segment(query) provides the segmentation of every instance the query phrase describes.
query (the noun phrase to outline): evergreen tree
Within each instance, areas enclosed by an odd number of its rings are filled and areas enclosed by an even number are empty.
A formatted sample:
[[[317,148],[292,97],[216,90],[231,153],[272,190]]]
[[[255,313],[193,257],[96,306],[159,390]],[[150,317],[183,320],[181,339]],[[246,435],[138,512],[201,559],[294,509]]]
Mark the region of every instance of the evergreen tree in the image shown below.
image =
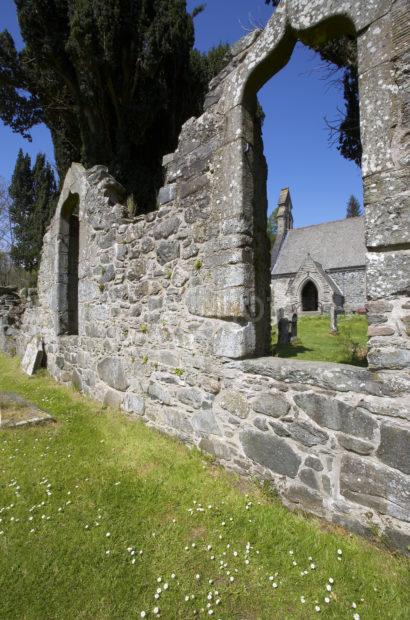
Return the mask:
[[[33,182],[30,156],[26,154],[20,149],[18,155],[12,178],[11,184],[9,188],[9,194],[11,199],[10,212],[10,216],[13,228],[14,242],[10,253],[14,264],[27,270],[33,269],[32,260],[32,250],[30,224],[29,226],[33,208]]]
[[[28,154],[24,155],[22,150],[20,149],[9,189],[11,204],[9,209],[13,232],[13,243],[10,254],[15,265],[28,271],[32,271],[38,268],[41,252],[44,233],[54,212],[56,204],[56,184],[53,172],[50,166],[46,161],[43,154],[38,154],[33,170],[31,166],[31,160]]]
[[[186,12],[186,0],[15,0],[21,31],[26,47],[18,53],[8,31],[0,33],[0,117],[16,131],[26,135],[35,123],[45,122],[51,131],[59,175],[62,180],[72,161],[80,161],[87,167],[97,164],[106,164],[112,173],[133,195],[139,212],[153,208],[157,189],[162,183],[162,155],[174,150],[181,126],[200,107],[195,97],[204,90],[197,86],[198,77],[191,64],[191,53],[194,41],[193,17],[202,10],[201,6],[191,15]],[[30,95],[22,95],[22,89]]]
[[[33,207],[31,219],[32,248],[34,269],[38,269],[42,248],[44,234],[54,214],[57,202],[57,187],[53,171],[44,154],[38,153],[32,172],[33,184]]]
[[[355,196],[351,195],[348,202],[346,212],[346,218],[357,217],[361,216],[363,214],[361,206],[359,202]]]

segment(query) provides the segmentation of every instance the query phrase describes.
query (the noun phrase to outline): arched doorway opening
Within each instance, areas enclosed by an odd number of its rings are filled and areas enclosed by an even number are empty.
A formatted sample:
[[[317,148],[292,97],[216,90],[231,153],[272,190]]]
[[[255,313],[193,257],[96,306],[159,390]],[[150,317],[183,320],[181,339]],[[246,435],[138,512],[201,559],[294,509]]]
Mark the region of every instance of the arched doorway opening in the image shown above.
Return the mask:
[[[318,290],[315,284],[310,280],[304,285],[301,295],[302,305],[302,309],[304,312],[309,311],[318,311]]]

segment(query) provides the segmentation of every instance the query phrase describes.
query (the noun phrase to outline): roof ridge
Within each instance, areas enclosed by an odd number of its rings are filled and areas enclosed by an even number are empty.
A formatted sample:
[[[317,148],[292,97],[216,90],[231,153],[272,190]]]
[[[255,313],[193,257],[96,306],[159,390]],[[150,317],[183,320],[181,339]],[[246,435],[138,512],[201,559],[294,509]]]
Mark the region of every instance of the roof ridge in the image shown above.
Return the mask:
[[[306,226],[300,227],[296,227],[289,230],[288,232],[294,232],[300,230],[322,226],[329,224],[333,224],[341,222],[346,222],[350,220],[364,220],[364,216],[362,215],[363,216],[358,216],[336,220],[333,220],[324,222],[317,224],[313,224]]]

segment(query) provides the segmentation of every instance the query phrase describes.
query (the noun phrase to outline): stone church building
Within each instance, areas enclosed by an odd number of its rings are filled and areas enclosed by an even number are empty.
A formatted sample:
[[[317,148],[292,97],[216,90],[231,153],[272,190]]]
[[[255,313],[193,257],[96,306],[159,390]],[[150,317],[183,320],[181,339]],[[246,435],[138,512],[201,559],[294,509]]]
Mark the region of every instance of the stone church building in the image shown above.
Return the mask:
[[[278,227],[276,240],[272,249],[272,314],[274,318],[281,308],[289,318],[293,313],[316,312],[329,312],[332,305],[348,313],[364,306],[366,301],[365,280],[365,260],[366,254],[364,217],[356,217],[299,228],[293,228],[292,202],[289,189],[285,188],[280,192],[277,221]]]

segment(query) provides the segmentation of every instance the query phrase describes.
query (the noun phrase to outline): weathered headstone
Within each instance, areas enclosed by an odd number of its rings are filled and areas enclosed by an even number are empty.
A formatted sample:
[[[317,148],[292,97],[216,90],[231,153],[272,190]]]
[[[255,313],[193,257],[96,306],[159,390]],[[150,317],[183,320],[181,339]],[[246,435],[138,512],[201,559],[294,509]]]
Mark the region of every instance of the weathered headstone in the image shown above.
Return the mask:
[[[278,325],[278,345],[284,345],[288,344],[290,339],[289,328],[289,320],[283,317],[279,320]]]
[[[22,367],[23,371],[29,375],[33,375],[40,366],[43,359],[43,346],[41,337],[36,336],[28,343],[22,362]]]
[[[293,313],[291,323],[291,336],[290,334],[291,340],[292,340],[296,339],[298,330],[297,331],[298,317],[297,312]]]
[[[331,333],[336,334],[338,330],[337,323],[337,312],[336,307],[333,303],[330,308],[330,327]]]

